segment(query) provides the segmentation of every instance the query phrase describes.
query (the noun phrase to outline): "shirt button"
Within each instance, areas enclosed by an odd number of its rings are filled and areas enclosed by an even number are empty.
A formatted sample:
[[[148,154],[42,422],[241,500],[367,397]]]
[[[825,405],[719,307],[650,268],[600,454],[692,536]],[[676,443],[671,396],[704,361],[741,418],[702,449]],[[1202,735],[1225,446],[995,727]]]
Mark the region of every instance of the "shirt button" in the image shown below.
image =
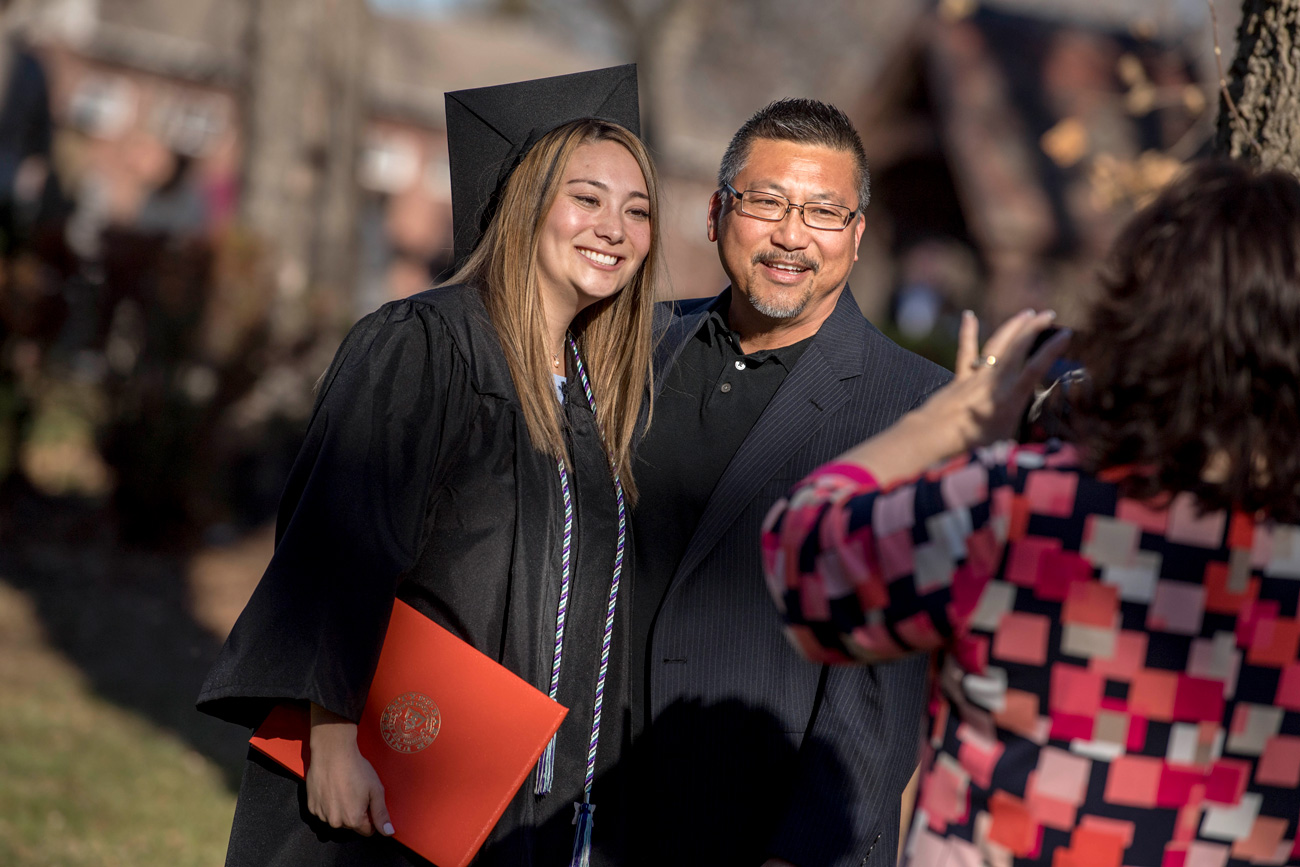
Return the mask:
[[[728,393],[731,391],[732,387],[731,383],[727,382],[721,383],[720,389],[722,393]]]
[[[745,362],[741,360],[736,360],[734,363],[736,370],[745,370],[746,366]]]

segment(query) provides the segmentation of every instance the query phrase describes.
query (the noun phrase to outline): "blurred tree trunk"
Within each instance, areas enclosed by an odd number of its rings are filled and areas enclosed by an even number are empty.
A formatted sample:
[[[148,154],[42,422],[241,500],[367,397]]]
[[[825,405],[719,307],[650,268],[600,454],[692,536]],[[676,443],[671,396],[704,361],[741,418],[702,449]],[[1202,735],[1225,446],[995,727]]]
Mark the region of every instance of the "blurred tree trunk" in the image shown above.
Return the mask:
[[[269,246],[276,294],[272,325],[282,339],[292,342],[310,331],[308,293],[329,289],[350,293],[355,283],[357,190],[355,169],[364,108],[365,41],[369,30],[365,0],[250,0],[248,48],[249,65],[241,95],[245,146],[240,214],[245,224]]]
[[[244,150],[240,215],[245,225],[272,248],[270,265],[275,287],[274,319],[276,331],[303,332],[307,325],[291,312],[301,300],[307,285],[307,253],[310,241],[312,188],[315,179],[309,159],[309,123],[308,97],[313,69],[313,36],[315,29],[314,0],[250,0],[248,63],[240,106],[243,114]]]
[[[14,41],[21,37],[25,22],[32,17],[37,8],[35,0],[0,0],[0,100],[6,95],[14,54]]]
[[[1221,94],[1218,127],[1215,145],[1216,153],[1300,174],[1300,0],[1244,0],[1236,56],[1229,71],[1227,89],[1232,104]]]
[[[639,88],[644,96],[641,100],[642,138],[653,152],[661,152],[665,142],[660,139],[661,117],[672,109],[671,95],[680,93],[685,83],[679,80],[689,67],[684,59],[690,55],[702,34],[701,17],[703,6],[701,0],[661,0],[651,3],[638,4],[635,0],[599,0],[598,4],[631,45],[633,60],[637,65]]]
[[[360,191],[357,180],[360,147],[365,123],[368,43],[370,38],[370,16],[364,0],[321,0],[325,22],[323,46],[326,53],[324,81],[327,90],[325,106],[328,113],[323,162],[323,193],[320,199],[320,221],[317,228],[312,271],[313,282],[342,292],[350,302],[358,276]]]

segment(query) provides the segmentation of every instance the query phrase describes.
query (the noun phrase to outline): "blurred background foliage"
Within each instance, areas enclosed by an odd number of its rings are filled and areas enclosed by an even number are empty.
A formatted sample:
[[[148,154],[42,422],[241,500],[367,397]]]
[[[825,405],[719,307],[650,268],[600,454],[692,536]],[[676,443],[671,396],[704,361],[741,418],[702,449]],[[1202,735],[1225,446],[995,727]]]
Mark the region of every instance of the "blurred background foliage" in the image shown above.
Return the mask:
[[[666,181],[667,297],[710,296],[726,285],[703,226],[717,162],[730,135],[756,107],[781,96],[806,95],[837,103],[858,123],[873,167],[873,199],[852,289],[865,313],[895,339],[945,364],[951,357],[959,311],[973,307],[990,327],[1023,306],[1055,306],[1070,324],[1118,223],[1215,137],[1222,48],[1231,57],[1242,6],[1171,0],[550,0],[0,0],[0,864],[220,864],[245,737],[192,711],[197,685],[271,553],[271,519],[320,377],[347,326],[382,302],[422,290],[449,266],[451,213],[442,92],[632,61],[639,63],[645,132]],[[1238,80],[1241,113],[1286,137],[1286,127]],[[1231,146],[1256,149],[1248,132]],[[1268,3],[1246,0],[1248,18]]]

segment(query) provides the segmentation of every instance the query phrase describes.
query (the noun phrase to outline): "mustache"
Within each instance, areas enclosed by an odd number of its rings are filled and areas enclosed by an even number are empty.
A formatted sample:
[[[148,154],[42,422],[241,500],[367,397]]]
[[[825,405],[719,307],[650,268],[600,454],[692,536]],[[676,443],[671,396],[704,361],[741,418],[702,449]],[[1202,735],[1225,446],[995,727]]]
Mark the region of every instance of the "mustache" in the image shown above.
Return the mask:
[[[761,252],[753,255],[751,265],[792,265],[809,270],[816,274],[820,269],[820,264],[802,253],[790,253],[780,254],[769,252]]]

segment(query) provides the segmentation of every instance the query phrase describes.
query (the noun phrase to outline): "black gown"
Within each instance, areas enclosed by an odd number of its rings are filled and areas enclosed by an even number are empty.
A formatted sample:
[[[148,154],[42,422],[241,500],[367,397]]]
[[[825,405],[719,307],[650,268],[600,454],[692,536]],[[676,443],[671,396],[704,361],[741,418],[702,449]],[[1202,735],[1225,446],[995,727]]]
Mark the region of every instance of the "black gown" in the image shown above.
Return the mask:
[[[539,688],[548,690],[559,588],[563,509],[556,461],[533,449],[502,350],[477,290],[455,285],[385,305],[351,329],[321,384],[314,412],[281,502],[274,556],[201,691],[200,710],[254,728],[277,701],[311,701],[355,721],[361,714],[395,595]],[[575,510],[571,598],[558,698],[570,711],[558,733],[553,790],[545,798],[533,796],[531,776],[506,811],[473,865],[567,865],[573,841],[573,802],[581,800],[601,641],[616,546],[617,510],[608,462],[580,384],[571,376],[564,405]],[[428,863],[391,840],[336,831],[307,814],[302,782],[251,750],[236,808],[227,865],[422,865]],[[615,627],[594,790],[593,864],[620,864],[625,823],[620,774],[611,774],[628,737],[626,624],[630,592],[625,582]]]

